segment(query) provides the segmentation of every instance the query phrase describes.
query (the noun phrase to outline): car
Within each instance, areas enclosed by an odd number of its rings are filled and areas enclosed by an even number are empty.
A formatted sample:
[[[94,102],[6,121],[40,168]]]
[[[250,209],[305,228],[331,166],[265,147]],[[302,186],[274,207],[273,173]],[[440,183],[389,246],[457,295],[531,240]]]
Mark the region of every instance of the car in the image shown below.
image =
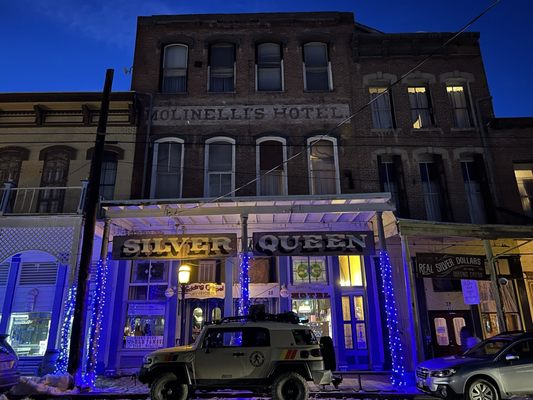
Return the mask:
[[[493,400],[508,399],[514,396],[533,395],[533,332],[526,332],[520,331],[503,333],[492,337],[479,343],[462,354],[458,355],[437,358],[425,361],[418,365],[416,369],[416,379],[417,387],[423,392],[447,399],[457,398],[463,395],[465,400]]]
[[[6,340],[8,335],[4,334],[0,334],[0,392],[9,390],[13,386],[19,382],[20,373],[18,370],[18,358],[16,353]]]
[[[151,398],[155,400],[178,399],[185,399],[198,390],[236,389],[262,393],[270,391],[273,399],[284,400],[303,400],[309,398],[308,380],[318,385],[339,384],[341,379],[333,375],[335,367],[335,358],[331,337],[322,337],[319,343],[312,329],[300,323],[299,317],[293,312],[272,315],[260,313],[254,316],[252,311],[248,317],[229,317],[205,326],[193,345],[160,349],[145,356],[138,378],[143,383],[149,384]]]

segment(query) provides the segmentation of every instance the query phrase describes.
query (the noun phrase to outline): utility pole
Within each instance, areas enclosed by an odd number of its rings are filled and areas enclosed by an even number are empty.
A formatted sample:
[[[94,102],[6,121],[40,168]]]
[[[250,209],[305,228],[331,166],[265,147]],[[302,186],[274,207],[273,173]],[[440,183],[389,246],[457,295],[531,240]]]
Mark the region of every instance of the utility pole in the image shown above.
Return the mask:
[[[87,193],[83,210],[83,236],[78,275],[76,299],[72,324],[69,353],[68,372],[78,379],[77,373],[81,372],[81,363],[85,340],[85,321],[87,310],[87,291],[89,282],[96,218],[97,206],[99,198],[99,187],[101,175],[101,167],[103,159],[105,138],[109,108],[109,102],[114,70],[107,68],[105,83],[102,98],[94,150],[91,162]]]

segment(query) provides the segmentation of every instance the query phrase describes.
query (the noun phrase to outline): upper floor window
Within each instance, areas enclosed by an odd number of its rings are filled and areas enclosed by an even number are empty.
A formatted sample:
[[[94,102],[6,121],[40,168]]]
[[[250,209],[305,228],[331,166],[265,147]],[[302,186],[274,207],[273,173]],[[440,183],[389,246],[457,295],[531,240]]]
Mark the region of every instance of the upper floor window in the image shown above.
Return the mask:
[[[170,45],[165,47],[164,52],[162,78],[162,93],[184,93],[187,89],[187,74],[188,52],[188,47],[184,45],[175,44],[177,45]]]
[[[445,188],[442,183],[443,177],[442,164],[440,160],[428,160],[420,163],[419,165],[424,195],[424,201],[427,219],[433,221],[444,221],[446,218],[444,214],[444,194]]]
[[[487,215],[485,206],[484,195],[482,188],[482,184],[481,167],[475,160],[461,161],[461,165],[467,201],[470,217],[472,223],[481,224],[487,223]]]
[[[453,116],[453,122],[455,128],[469,128],[473,126],[472,122],[472,118],[470,110],[470,104],[469,97],[467,91],[467,87],[463,85],[451,85],[447,87],[447,91],[449,99],[451,104]]]
[[[11,181],[17,184],[19,179],[21,169],[22,161],[22,156],[19,152],[13,151],[6,151],[0,153],[0,188],[3,187],[3,183]]]
[[[309,138],[307,142],[309,162],[309,174],[311,194],[331,194],[340,193],[340,184],[338,171],[337,146],[336,139],[332,138],[318,138]]]
[[[70,156],[66,151],[50,151],[46,153],[44,163],[41,180],[41,187],[55,187],[55,189],[48,189],[39,191],[38,207],[37,211],[40,213],[57,213],[62,212],[65,195],[65,188],[67,184]]]
[[[269,195],[283,195],[287,194],[286,164],[285,165],[286,154],[285,140],[280,138],[263,138],[257,141],[257,168],[258,182],[257,187],[258,191],[258,195],[264,196]]]
[[[283,90],[283,82],[282,78],[283,66],[281,45],[276,43],[263,43],[258,45],[256,49],[257,55],[256,67],[257,87],[257,91],[279,91]]]
[[[205,186],[204,190],[206,197],[217,197],[231,194],[232,197],[235,184],[235,179],[234,175],[235,165],[235,140],[228,138],[219,138],[211,138],[206,143],[206,169]]]
[[[235,45],[230,43],[218,43],[210,45],[209,58],[209,86],[208,90],[211,92],[233,92],[235,89]]]
[[[383,155],[378,157],[380,185],[382,191],[391,193],[391,198],[395,205],[397,215],[405,217],[408,217],[407,202],[407,196],[405,186],[401,157],[397,155]]]
[[[390,90],[384,87],[369,87],[368,89],[370,94],[373,125],[374,128],[383,129],[387,129],[394,128],[393,110],[391,104]]]
[[[332,82],[331,65],[328,54],[328,47],[326,43],[312,42],[304,45],[303,49],[304,57],[304,89],[310,91],[323,91],[332,90],[333,85]]]
[[[176,138],[164,138],[155,142],[154,147],[151,187],[151,198],[179,198],[183,195],[181,193],[183,174],[182,175],[183,164],[183,140]]]
[[[292,258],[292,284],[319,283],[327,283],[326,261],[326,257],[308,257],[296,256]]]
[[[427,128],[434,125],[433,112],[428,91],[426,87],[409,87],[408,91],[412,121],[412,127],[415,129]]]
[[[115,153],[109,152],[105,152],[103,157],[101,173],[100,181],[99,192],[100,197],[106,200],[110,200],[114,199],[114,195],[116,179],[117,169],[117,157]]]
[[[355,255],[348,256],[340,256],[338,257],[340,273],[340,286],[364,286],[364,260],[363,256]]]
[[[521,164],[514,164],[514,172],[517,184],[521,199],[522,207],[525,213],[529,215],[529,216],[533,216],[533,163],[525,163]]]

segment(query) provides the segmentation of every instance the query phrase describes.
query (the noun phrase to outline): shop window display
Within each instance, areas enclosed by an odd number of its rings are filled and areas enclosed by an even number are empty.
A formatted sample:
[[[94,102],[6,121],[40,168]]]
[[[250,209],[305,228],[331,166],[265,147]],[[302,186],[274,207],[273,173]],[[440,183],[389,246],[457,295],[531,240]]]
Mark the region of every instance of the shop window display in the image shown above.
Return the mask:
[[[478,281],[480,296],[480,307],[483,331],[485,339],[491,337],[505,330],[499,326],[496,310],[496,303],[491,291],[491,281]],[[513,282],[509,281],[508,285],[500,285],[500,293],[506,324],[506,331],[522,330],[522,326],[517,303]]]
[[[8,327],[9,336],[8,340],[19,356],[43,356],[46,351],[49,333],[49,329],[51,320],[51,313],[13,313],[10,318],[9,329]]]
[[[293,284],[320,283],[327,283],[326,265],[326,261],[325,257],[292,257],[292,272]]]
[[[306,299],[292,299],[292,310],[301,317],[309,320],[308,326],[309,325],[317,337],[326,336],[332,336],[331,317],[331,302],[329,298],[323,299],[314,299],[308,298]]]

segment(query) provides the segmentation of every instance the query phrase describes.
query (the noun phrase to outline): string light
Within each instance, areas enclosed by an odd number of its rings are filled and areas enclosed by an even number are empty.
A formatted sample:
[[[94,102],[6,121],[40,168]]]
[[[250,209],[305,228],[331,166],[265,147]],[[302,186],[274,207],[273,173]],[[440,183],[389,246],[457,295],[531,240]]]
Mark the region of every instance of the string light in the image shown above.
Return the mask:
[[[241,294],[239,304],[239,315],[241,316],[248,315],[249,305],[249,267],[251,257],[249,253],[243,252],[240,255],[240,272],[239,279],[241,290]]]
[[[60,339],[59,352],[54,371],[57,374],[67,374],[70,339],[76,296],[77,289],[75,285],[70,287],[68,291],[65,307],[65,314],[62,326],[60,332]]]
[[[379,250],[379,256],[381,269],[382,285],[385,301],[385,306],[387,326],[389,334],[389,348],[392,361],[392,369],[391,382],[393,386],[400,387],[407,385],[405,369],[403,357],[403,350],[401,341],[399,336],[398,321],[398,313],[396,305],[394,289],[392,278],[392,269],[388,253],[383,250]]]

